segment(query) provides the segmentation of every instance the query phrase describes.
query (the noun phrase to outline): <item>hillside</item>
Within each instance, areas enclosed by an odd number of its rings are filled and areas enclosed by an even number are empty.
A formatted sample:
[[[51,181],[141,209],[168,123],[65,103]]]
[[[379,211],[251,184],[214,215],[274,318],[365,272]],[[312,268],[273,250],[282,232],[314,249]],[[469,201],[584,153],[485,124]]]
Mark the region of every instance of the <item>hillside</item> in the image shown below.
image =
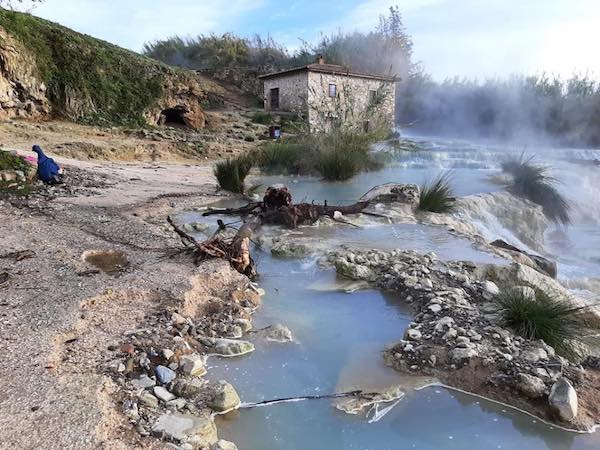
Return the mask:
[[[40,119],[58,117],[87,124],[104,125],[155,125],[164,121],[183,124],[195,129],[205,128],[205,109],[213,101],[218,100],[218,86],[196,76],[193,72],[174,68],[127,50],[31,15],[0,9],[0,118],[13,118],[18,117]]]

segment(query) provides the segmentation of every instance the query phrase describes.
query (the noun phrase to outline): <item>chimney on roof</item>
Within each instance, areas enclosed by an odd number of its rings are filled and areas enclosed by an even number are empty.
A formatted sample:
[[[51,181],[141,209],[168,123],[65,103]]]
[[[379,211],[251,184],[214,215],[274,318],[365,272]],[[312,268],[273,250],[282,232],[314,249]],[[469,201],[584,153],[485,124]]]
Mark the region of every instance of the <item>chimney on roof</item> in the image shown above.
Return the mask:
[[[322,54],[320,54],[317,56],[316,63],[321,65],[325,64],[325,60]]]

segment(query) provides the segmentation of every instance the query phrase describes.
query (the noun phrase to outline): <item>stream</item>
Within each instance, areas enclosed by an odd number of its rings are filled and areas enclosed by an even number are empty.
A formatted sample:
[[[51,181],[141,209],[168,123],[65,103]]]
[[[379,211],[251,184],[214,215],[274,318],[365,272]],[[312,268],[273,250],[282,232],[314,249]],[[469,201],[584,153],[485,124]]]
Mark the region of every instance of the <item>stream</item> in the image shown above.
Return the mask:
[[[380,410],[393,405],[385,414],[348,414],[336,409],[332,399],[298,401],[238,410],[218,418],[219,437],[236,442],[243,450],[359,449],[363,450],[412,449],[524,449],[580,450],[600,448],[600,435],[567,432],[548,425],[530,416],[483,399],[434,386],[414,390],[428,381],[408,378],[385,366],[381,352],[388,345],[400,339],[411,320],[410,308],[399,295],[371,289],[344,292],[349,283],[337,277],[334,270],[320,268],[314,255],[301,258],[275,258],[267,251],[254,249],[260,276],[259,284],[266,292],[261,306],[253,316],[253,327],[257,329],[282,323],[293,332],[294,343],[271,342],[253,333],[246,338],[256,344],[255,352],[238,358],[209,358],[209,379],[225,379],[234,385],[244,403],[274,399],[359,390],[370,392],[401,384],[405,396],[397,403],[381,404]],[[418,152],[395,152],[383,170],[361,174],[345,183],[326,183],[314,178],[274,176],[255,178],[250,183],[289,185],[295,202],[327,199],[330,204],[350,204],[372,187],[385,182],[422,183],[449,169],[458,197],[503,190],[492,178],[500,173],[500,162],[509,155],[519,156],[523,149],[447,140],[416,138],[425,149]],[[536,162],[546,162],[557,169],[552,173],[563,183],[558,187],[573,204],[573,224],[568,227],[549,226],[542,244],[544,254],[558,262],[559,280],[582,295],[596,296],[600,290],[600,182],[600,150],[556,149],[527,149],[527,154],[537,154]],[[410,222],[388,224],[375,221],[367,226],[356,228],[343,225],[301,227],[299,236],[332,248],[343,245],[353,248],[412,249],[421,252],[435,252],[440,259],[502,264],[508,262],[475,248],[469,240],[449,233],[445,228]],[[496,217],[503,212],[492,209],[478,215],[487,219],[475,223],[481,235],[490,240],[502,237],[523,248],[511,229],[503,229]],[[204,222],[216,228],[216,217],[203,218],[199,212],[187,212],[178,219],[183,222]]]

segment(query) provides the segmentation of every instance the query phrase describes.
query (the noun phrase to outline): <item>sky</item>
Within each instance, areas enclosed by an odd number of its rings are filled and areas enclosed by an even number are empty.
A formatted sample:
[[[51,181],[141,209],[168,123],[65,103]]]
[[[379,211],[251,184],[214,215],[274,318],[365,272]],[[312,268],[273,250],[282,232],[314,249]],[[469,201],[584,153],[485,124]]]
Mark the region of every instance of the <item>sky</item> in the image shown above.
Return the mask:
[[[231,31],[243,36],[270,35],[291,49],[300,48],[302,41],[315,42],[321,34],[337,31],[368,31],[376,25],[380,14],[385,14],[390,5],[399,5],[406,29],[414,40],[414,60],[421,62],[425,70],[438,80],[456,76],[480,79],[504,77],[519,73],[532,74],[544,73],[566,77],[578,72],[600,79],[600,58],[597,46],[600,41],[600,0],[345,0],[341,1],[307,0],[48,0],[33,10],[34,14],[60,23],[77,30],[139,52],[146,42],[175,35],[190,36],[206,33],[221,33]]]

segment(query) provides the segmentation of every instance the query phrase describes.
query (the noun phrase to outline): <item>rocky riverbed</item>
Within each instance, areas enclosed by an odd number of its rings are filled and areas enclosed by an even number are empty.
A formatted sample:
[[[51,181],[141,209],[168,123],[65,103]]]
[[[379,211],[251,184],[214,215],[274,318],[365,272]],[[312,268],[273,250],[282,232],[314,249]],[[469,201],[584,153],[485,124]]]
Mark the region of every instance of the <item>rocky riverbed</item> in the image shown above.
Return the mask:
[[[447,385],[490,398],[529,412],[545,420],[570,428],[589,430],[597,423],[599,412],[600,373],[597,368],[597,358],[589,355],[583,347],[575,362],[558,355],[554,349],[543,342],[524,339],[505,326],[495,300],[501,288],[526,290],[541,289],[555,297],[560,296],[576,302],[572,295],[550,278],[518,263],[508,266],[479,266],[469,262],[454,261],[448,262],[440,261],[434,253],[421,254],[411,251],[396,251],[386,252],[375,250],[362,252],[334,252],[321,260],[321,264],[334,266],[338,274],[351,279],[370,282],[382,289],[400,292],[403,298],[413,306],[416,315],[402,338],[385,352],[385,362],[404,373],[434,376]],[[590,309],[590,319],[599,319],[594,311]]]

